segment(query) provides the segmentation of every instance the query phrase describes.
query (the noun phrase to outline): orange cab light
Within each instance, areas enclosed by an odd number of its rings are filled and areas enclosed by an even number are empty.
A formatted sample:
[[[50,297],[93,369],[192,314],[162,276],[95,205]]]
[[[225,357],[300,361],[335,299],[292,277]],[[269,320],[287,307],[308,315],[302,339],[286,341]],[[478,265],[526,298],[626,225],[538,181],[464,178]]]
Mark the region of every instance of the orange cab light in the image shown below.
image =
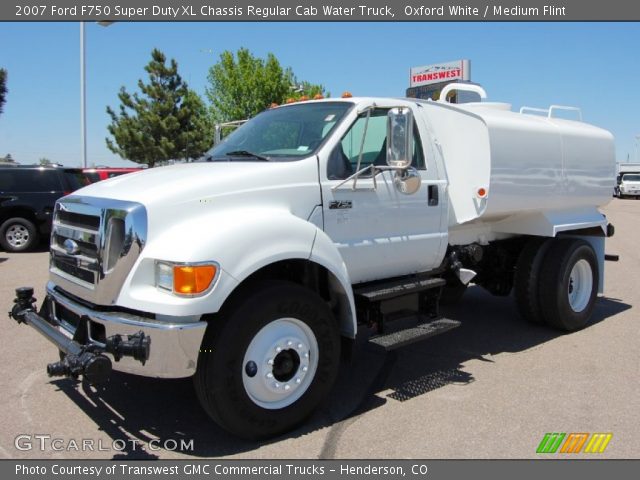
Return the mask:
[[[289,104],[294,103],[297,101],[293,98],[287,98],[286,100],[286,104]]]
[[[320,93],[316,94],[313,98],[315,100],[325,99],[323,98],[325,97],[321,94]]]
[[[174,266],[174,274],[173,278],[174,284],[174,292],[180,294],[191,295],[203,293],[209,288],[217,272],[216,266],[212,265],[200,265],[198,266]]]
[[[271,109],[279,107],[279,104],[274,102],[273,104],[272,102],[269,108]]]
[[[309,99],[309,97],[305,95],[304,95],[299,98],[299,101],[308,101]]]
[[[346,91],[342,93],[342,98],[352,98],[353,95],[350,92]]]
[[[479,187],[477,191],[477,196],[480,198],[485,198],[487,194],[487,190],[483,187]]]

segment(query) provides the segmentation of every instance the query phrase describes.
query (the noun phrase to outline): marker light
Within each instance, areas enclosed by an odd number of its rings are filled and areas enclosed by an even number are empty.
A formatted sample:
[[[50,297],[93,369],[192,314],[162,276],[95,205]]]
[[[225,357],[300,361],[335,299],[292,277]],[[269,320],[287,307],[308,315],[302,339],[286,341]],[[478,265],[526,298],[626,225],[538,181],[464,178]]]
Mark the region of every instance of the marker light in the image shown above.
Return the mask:
[[[487,192],[486,188],[482,187],[479,187],[481,188],[478,188],[476,193],[478,197],[482,199],[487,197]]]
[[[299,101],[308,101],[309,99],[310,98],[306,95],[304,95],[299,98]]]
[[[344,92],[343,92],[341,97],[344,98],[352,98],[353,95],[350,92],[346,91]]]
[[[286,104],[291,104],[296,102],[297,101],[293,98],[287,98],[286,100]]]
[[[320,93],[316,94],[313,98],[315,100],[325,99],[323,98],[325,97],[321,94]]]

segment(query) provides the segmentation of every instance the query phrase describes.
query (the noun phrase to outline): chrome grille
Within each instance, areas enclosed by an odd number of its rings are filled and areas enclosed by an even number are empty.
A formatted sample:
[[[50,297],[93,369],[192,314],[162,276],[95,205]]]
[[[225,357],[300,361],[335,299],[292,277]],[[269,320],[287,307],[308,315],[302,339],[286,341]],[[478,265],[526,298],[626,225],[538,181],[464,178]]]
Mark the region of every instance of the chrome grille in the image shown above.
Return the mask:
[[[58,286],[72,294],[96,304],[109,305],[114,303],[125,279],[144,247],[146,240],[147,223],[146,212],[143,205],[136,203],[86,197],[67,196],[57,202],[54,214],[50,253],[50,270],[51,280]]]

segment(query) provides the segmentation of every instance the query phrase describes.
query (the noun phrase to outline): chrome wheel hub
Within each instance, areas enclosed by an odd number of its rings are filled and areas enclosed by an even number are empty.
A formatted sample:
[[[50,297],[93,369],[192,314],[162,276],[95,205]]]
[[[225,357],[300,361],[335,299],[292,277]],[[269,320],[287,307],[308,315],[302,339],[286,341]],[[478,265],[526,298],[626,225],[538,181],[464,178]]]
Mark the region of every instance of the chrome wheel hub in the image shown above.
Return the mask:
[[[591,266],[588,261],[581,259],[573,267],[570,274],[568,289],[568,298],[570,306],[574,312],[581,312],[587,307],[591,294],[593,286],[593,276]]]
[[[12,247],[17,248],[24,246],[29,240],[30,235],[28,230],[24,225],[16,224],[12,225],[6,230],[5,235],[7,241]]]
[[[292,404],[302,396],[313,381],[318,363],[318,345],[313,331],[303,322],[294,318],[282,318],[273,321],[261,329],[252,340],[244,356],[242,375],[244,388],[252,401],[263,408],[272,409],[280,409]]]

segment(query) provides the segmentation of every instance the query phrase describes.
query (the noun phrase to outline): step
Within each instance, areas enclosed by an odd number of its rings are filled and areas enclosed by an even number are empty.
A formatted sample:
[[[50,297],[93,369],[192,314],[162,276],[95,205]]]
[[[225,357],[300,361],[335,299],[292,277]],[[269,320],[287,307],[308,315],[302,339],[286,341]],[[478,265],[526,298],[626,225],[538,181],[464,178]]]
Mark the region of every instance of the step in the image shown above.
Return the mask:
[[[405,279],[353,288],[355,295],[371,303],[383,301],[402,296],[420,292],[425,290],[442,287],[447,283],[443,278],[431,278],[421,279]]]
[[[461,325],[460,321],[444,318],[439,318],[434,320],[429,320],[423,319],[411,327],[375,336],[369,339],[369,343],[388,351],[398,348],[444,333]]]

